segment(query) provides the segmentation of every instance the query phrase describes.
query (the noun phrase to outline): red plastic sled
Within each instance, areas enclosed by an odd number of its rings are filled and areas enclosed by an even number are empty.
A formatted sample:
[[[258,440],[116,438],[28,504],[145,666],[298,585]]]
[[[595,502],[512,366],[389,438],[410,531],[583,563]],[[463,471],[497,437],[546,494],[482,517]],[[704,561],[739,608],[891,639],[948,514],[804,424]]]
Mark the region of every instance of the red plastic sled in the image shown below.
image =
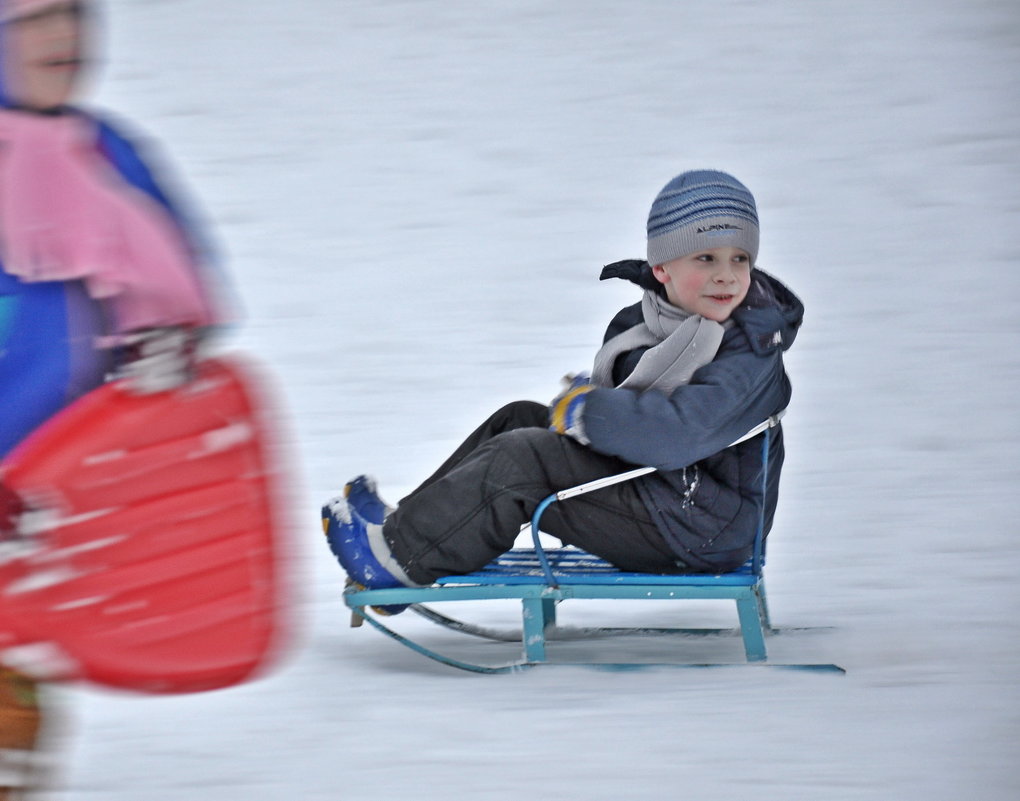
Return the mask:
[[[253,391],[257,386],[237,359],[203,360],[195,380],[178,389],[151,395],[132,395],[120,381],[104,385],[74,403],[21,443],[0,466],[0,478],[30,506],[23,539],[0,546],[0,649],[31,645],[26,651],[59,654],[59,678],[82,678],[109,686],[149,692],[193,692],[232,685],[248,678],[272,656],[282,622],[278,507],[269,438]]]

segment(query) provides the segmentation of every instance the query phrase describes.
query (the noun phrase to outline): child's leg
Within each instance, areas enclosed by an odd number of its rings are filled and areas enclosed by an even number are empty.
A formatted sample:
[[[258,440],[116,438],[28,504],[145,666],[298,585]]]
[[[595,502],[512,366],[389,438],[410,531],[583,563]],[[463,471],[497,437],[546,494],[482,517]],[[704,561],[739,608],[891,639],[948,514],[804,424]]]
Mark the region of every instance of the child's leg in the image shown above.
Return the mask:
[[[15,790],[35,787],[37,754],[36,750],[41,720],[41,716],[36,695],[36,683],[26,676],[14,670],[0,666],[0,799],[22,797]]]
[[[375,588],[416,584],[394,556],[383,534],[383,522],[395,513],[377,494],[373,479],[360,475],[345,486],[343,495],[330,500],[322,509],[323,528],[331,550],[350,577],[364,586]],[[535,402],[519,401],[507,405],[492,415],[467,438],[436,472],[417,489],[401,501],[401,507],[412,504],[417,495],[443,478],[471,456],[482,445],[503,433],[525,429],[547,433],[548,407]],[[396,613],[397,607],[386,607],[392,615]]]
[[[632,465],[594,451],[542,427],[531,426],[498,434],[482,441],[412,494],[388,517],[382,532],[394,556],[412,580],[425,585],[440,577],[474,571],[512,547],[522,524],[526,523],[540,501],[552,492],[629,469]],[[543,518],[542,529],[566,542],[597,554],[626,569],[675,573],[682,569],[664,542],[630,481],[553,505]]]

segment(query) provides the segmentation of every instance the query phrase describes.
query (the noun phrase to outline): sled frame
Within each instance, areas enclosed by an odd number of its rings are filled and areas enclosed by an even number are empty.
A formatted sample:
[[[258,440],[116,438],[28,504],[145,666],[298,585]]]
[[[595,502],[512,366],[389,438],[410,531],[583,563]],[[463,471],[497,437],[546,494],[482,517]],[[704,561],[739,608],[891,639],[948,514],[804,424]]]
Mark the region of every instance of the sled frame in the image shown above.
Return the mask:
[[[367,621],[376,629],[418,653],[450,666],[479,673],[506,673],[553,665],[579,665],[604,670],[674,667],[693,668],[752,666],[844,673],[838,665],[821,663],[781,664],[767,662],[766,636],[781,633],[771,625],[764,583],[764,504],[760,510],[752,557],[736,571],[723,574],[660,575],[622,571],[598,557],[570,546],[546,550],[539,537],[541,516],[550,505],[655,471],[653,467],[643,467],[550,494],[536,507],[530,522],[533,548],[514,548],[473,574],[444,577],[429,587],[413,588],[363,589],[351,584],[344,592],[344,601],[352,611],[352,627]],[[734,629],[706,628],[561,628],[557,626],[557,604],[572,599],[733,600],[736,605],[738,627]],[[746,661],[727,663],[564,662],[549,660],[548,642],[628,635],[667,635],[691,637],[740,634]],[[421,616],[454,631],[492,640],[522,642],[523,648],[521,659],[502,665],[475,664],[442,654],[393,630],[378,607],[409,604]],[[519,632],[507,632],[476,626],[439,613],[425,605],[431,603],[515,598],[522,603],[522,624]],[[783,415],[782,411],[764,421],[731,445],[762,435],[762,498],[766,486],[771,432]]]

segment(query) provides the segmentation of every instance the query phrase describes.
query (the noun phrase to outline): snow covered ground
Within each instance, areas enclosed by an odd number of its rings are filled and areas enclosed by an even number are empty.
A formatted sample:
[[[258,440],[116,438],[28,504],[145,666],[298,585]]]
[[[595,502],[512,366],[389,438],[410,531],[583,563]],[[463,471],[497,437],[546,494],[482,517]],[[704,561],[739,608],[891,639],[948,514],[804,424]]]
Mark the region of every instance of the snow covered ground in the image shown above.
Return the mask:
[[[1020,347],[1020,8],[1014,0],[683,1],[673,0],[293,0],[109,0],[106,41],[109,61],[96,81],[96,101],[139,123],[165,145],[215,229],[247,316],[230,344],[259,354],[276,378],[291,433],[299,635],[278,669],[251,685],[199,696],[145,699],[86,688],[62,689],[62,766],[49,800],[104,801],[335,799],[782,799],[1014,799],[1020,791],[1018,527]],[[596,281],[602,263],[643,254],[644,220],[653,195],[674,173],[703,165],[732,171],[757,194],[763,226],[760,265],[787,280],[807,304],[806,324],[787,362],[795,383],[780,513],[770,544],[770,595],[776,622],[836,628],[770,643],[775,660],[838,661],[846,677],[748,669],[609,674],[566,668],[502,677],[473,676],[433,665],[366,629],[350,630],[339,595],[342,577],[320,540],[317,505],[351,476],[370,470],[393,500],[415,485],[487,412],[516,397],[549,400],[562,373],[587,366],[610,314],[634,298],[633,290]],[[563,608],[565,621],[665,620],[673,606]],[[694,658],[740,659],[737,640],[689,646]],[[732,621],[730,606],[705,606],[709,620]],[[483,610],[487,622],[510,621],[513,609]]]

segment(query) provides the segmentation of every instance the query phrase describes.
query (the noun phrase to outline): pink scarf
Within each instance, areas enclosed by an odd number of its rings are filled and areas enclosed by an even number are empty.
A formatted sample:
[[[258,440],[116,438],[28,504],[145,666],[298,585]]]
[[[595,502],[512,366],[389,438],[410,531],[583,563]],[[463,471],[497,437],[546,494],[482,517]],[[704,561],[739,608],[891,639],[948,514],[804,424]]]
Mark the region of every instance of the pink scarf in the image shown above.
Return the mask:
[[[5,271],[27,282],[82,280],[90,296],[110,302],[118,332],[170,325],[206,325],[213,322],[213,312],[198,279],[193,258],[175,222],[157,202],[143,192],[129,185],[97,150],[95,123],[77,114],[49,116],[0,109],[0,253]]]

